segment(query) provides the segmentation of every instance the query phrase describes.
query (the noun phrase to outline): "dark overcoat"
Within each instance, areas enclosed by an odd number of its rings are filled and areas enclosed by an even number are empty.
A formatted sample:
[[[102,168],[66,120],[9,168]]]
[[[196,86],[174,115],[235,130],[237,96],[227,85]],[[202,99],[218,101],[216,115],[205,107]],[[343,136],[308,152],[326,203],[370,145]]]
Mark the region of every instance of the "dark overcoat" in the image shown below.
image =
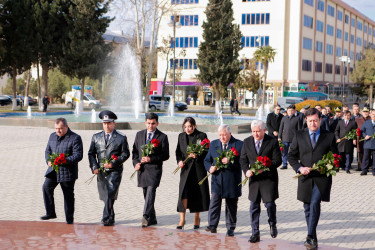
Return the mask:
[[[241,187],[237,184],[241,183],[241,168],[239,160],[240,160],[240,154],[234,158],[234,163],[228,163],[228,168],[218,170],[213,173],[211,179],[211,193],[215,193],[221,195],[222,198],[236,198],[242,196]],[[220,154],[222,151],[222,144],[219,139],[218,139],[211,142],[210,147],[208,153],[205,158],[204,163],[206,170],[209,171],[210,167],[216,164],[215,158],[220,156]],[[229,149],[233,147],[240,153],[241,151],[243,142],[231,136],[227,148]]]
[[[335,133],[335,130],[337,125],[340,120],[342,120],[342,118],[334,117],[335,118],[330,118],[329,121],[329,131]]]
[[[362,136],[364,139],[367,135],[372,136],[375,132],[375,126],[373,126],[371,118],[370,120],[365,121],[362,127],[361,126]],[[367,140],[364,140],[364,149],[375,149],[375,139],[373,138],[371,138]]]
[[[258,197],[259,192],[264,203],[269,202],[276,200],[279,196],[278,189],[278,175],[277,168],[281,165],[282,161],[281,152],[277,140],[265,134],[262,143],[261,147],[258,155],[255,148],[255,143],[253,135],[249,137],[244,140],[240,160],[242,169],[245,175],[250,168],[257,160],[257,156],[266,156],[271,159],[272,164],[269,171],[264,172],[258,175],[254,175],[250,177],[248,182],[249,188],[249,200],[255,202]]]
[[[268,135],[274,138],[276,138],[278,137],[273,134],[274,131],[279,132],[279,129],[283,116],[280,112],[279,115],[276,115],[275,112],[272,112],[267,115],[267,120],[266,120]]]
[[[169,144],[167,135],[156,129],[156,130],[152,139],[157,139],[160,143],[158,147],[154,148],[154,153],[149,156],[151,161],[148,163],[141,164],[141,167],[139,171],[137,171],[138,187],[146,187],[150,186],[157,187],[159,186],[162,175],[162,171],[163,161],[169,160]],[[147,129],[137,132],[133,146],[132,155],[132,160],[134,168],[136,164],[141,162],[142,156],[142,151],[141,146],[146,144]]]
[[[291,117],[289,116],[284,116],[282,119],[280,124],[278,138],[279,138],[284,142],[292,142],[294,136],[296,132],[296,131],[301,129],[303,125],[303,121],[300,116],[292,115]]]
[[[344,135],[354,129],[356,130],[357,128],[357,123],[353,120],[349,120],[347,127],[346,125],[345,127],[345,120],[339,120],[335,130],[335,134],[336,140],[340,139],[346,136]],[[349,153],[353,154],[354,148],[353,140],[349,140],[345,139],[338,143],[338,149],[340,153]]]
[[[182,195],[185,185],[188,189],[188,202],[187,207],[191,213],[199,212],[208,211],[210,199],[208,182],[206,181],[201,185],[198,184],[199,181],[204,178],[207,174],[206,170],[204,166],[204,159],[207,154],[207,150],[195,159],[191,159],[181,168],[177,209],[178,212],[184,212],[186,211],[183,205],[182,200]],[[184,132],[179,134],[177,146],[175,154],[177,162],[184,161],[188,157],[187,150],[188,143],[187,134]],[[201,132],[195,129],[192,135],[194,136],[192,142],[195,145],[198,139],[203,140],[207,137],[206,133]]]
[[[105,133],[104,131],[97,133],[93,135],[88,153],[88,156],[91,170],[93,171],[100,168],[103,159],[110,159],[113,154],[119,158],[111,161],[113,168],[108,169],[104,172],[100,171],[97,176],[98,183],[97,181],[99,196],[101,200],[105,201],[107,197],[111,199],[117,199],[119,187],[121,182],[122,175],[123,169],[123,163],[128,159],[130,155],[129,148],[126,136],[114,130],[112,133],[112,135],[107,144],[105,142]]]
[[[366,119],[362,116],[359,117],[355,119],[355,120],[359,129],[361,129],[365,121],[370,120],[371,118],[369,115]],[[358,141],[363,138],[362,134],[360,137],[357,137],[357,152],[362,152],[364,151],[363,147],[364,143],[364,141]]]
[[[334,154],[338,154],[338,151],[334,133],[329,132],[324,130],[320,130],[320,134],[314,150],[312,147],[308,129],[296,131],[296,135],[289,150],[288,161],[295,171],[297,172],[300,167],[312,167],[314,163],[316,163],[323,158],[324,155],[331,151]],[[315,183],[319,190],[323,201],[330,202],[330,194],[332,183],[332,176],[321,175],[318,171],[311,171],[308,175],[304,175],[298,178],[297,199],[303,202],[311,203],[313,184]]]
[[[64,164],[59,168],[59,172],[57,173],[49,166],[45,174],[45,178],[55,174],[57,178],[57,182],[68,182],[76,180],[78,177],[78,162],[82,160],[83,156],[83,146],[81,137],[77,134],[73,132],[68,128],[67,132],[64,136],[60,137],[55,132],[51,134],[45,151],[45,159],[48,165],[48,159],[50,154],[55,153],[62,153],[70,155],[66,157],[66,164]]]

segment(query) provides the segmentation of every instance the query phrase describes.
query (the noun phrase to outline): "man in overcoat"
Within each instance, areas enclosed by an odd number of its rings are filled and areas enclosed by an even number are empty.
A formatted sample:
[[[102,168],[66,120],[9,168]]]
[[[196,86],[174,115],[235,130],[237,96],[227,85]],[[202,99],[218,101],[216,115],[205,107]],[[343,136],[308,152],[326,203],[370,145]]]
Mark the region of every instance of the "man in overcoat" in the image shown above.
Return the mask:
[[[54,198],[54,191],[57,185],[60,184],[64,197],[64,206],[66,221],[67,224],[74,224],[74,188],[75,182],[78,177],[78,162],[82,160],[83,156],[83,146],[81,137],[69,129],[68,124],[65,118],[57,118],[55,122],[55,132],[51,134],[45,151],[45,157],[48,168],[45,174],[45,181],[43,185],[43,193],[44,203],[47,214],[41,217],[42,220],[47,220],[56,218]],[[54,153],[59,154],[69,154],[66,157],[66,163],[61,165],[58,172],[52,169],[52,164],[49,160],[49,155]]]
[[[314,163],[316,163],[323,158],[323,156],[332,151],[333,154],[338,154],[337,144],[334,133],[323,130],[320,129],[321,115],[317,109],[313,108],[306,111],[307,129],[296,132],[288,157],[289,163],[298,174],[303,174],[298,179],[297,199],[304,203],[304,209],[308,232],[304,245],[309,249],[315,249],[318,247],[318,243],[316,230],[320,215],[320,209],[321,201],[329,202],[332,183],[332,176],[327,176],[311,169]]]
[[[364,141],[359,141],[363,138],[362,134],[361,136],[357,138],[357,160],[358,164],[357,171],[362,171],[362,166],[364,147],[363,149],[364,144]],[[370,110],[366,107],[364,107],[362,111],[362,115],[354,120],[356,121],[356,122],[359,129],[361,129],[365,121],[369,120],[372,118],[369,116],[369,112]]]
[[[274,112],[269,113],[267,116],[266,124],[267,124],[268,135],[272,137],[277,139],[278,137],[279,129],[281,122],[282,117],[283,119],[283,115],[280,113],[281,107],[280,105],[276,105],[274,108]]]
[[[123,164],[130,156],[129,148],[126,136],[122,134],[115,129],[115,121],[117,118],[116,114],[108,110],[105,110],[99,113],[99,118],[102,119],[103,125],[103,131],[100,132],[93,135],[88,153],[89,163],[93,174],[97,175],[97,185],[100,199],[104,202],[104,206],[102,220],[103,226],[112,226],[115,222],[114,203],[118,196],[118,192],[122,177],[123,168]]]
[[[162,175],[163,162],[169,159],[169,144],[167,135],[156,128],[159,124],[158,119],[158,115],[154,113],[147,113],[145,123],[147,129],[137,132],[133,146],[132,155],[132,160],[135,170],[137,171],[138,187],[142,187],[145,201],[142,222],[142,227],[145,227],[158,224],[157,223],[156,215],[154,206],[157,186],[159,186]],[[154,148],[154,153],[147,156],[142,156],[142,146],[152,141],[153,139],[158,140],[157,147]]]
[[[342,112],[340,107],[337,107],[333,110],[335,111],[335,115],[334,117],[329,119],[329,124],[330,132],[333,132],[334,134],[337,125],[340,120],[342,120]]]
[[[259,220],[261,209],[260,203],[262,198],[264,204],[267,209],[267,213],[269,218],[268,222],[270,226],[270,234],[272,238],[276,238],[278,233],[276,225],[276,207],[275,200],[279,197],[278,188],[278,174],[277,169],[282,163],[281,153],[277,139],[265,134],[265,124],[260,120],[255,120],[251,125],[252,135],[244,140],[240,158],[241,166],[245,176],[249,178],[249,189],[250,213],[252,232],[249,242],[254,243],[260,241]],[[254,175],[254,172],[250,170],[251,166],[254,165],[257,160],[258,156],[266,156],[272,161],[268,171],[259,170],[259,175]]]
[[[339,120],[336,127],[335,131],[336,141],[338,144],[338,149],[342,158],[341,164],[341,168],[343,169],[345,168],[346,173],[350,174],[351,165],[353,160],[354,149],[354,145],[356,145],[356,139],[354,140],[346,140],[348,139],[341,140],[341,138],[344,138],[346,134],[347,133],[354,129],[356,130],[357,128],[357,124],[355,120],[351,119],[351,112],[349,111],[345,111],[343,120]]]
[[[222,125],[218,127],[219,139],[212,141],[208,152],[205,158],[204,163],[206,170],[212,174],[211,181],[211,197],[208,218],[208,226],[205,230],[216,234],[220,218],[222,199],[225,199],[226,207],[225,216],[226,214],[226,220],[227,236],[234,236],[234,232],[237,220],[237,211],[238,197],[242,195],[240,183],[241,183],[241,168],[239,160],[243,142],[235,138],[231,134],[230,127],[227,125]],[[221,152],[235,148],[239,155],[234,157],[234,163],[229,162],[228,157],[223,157],[222,162],[223,164],[227,164],[227,168],[223,168],[217,170],[215,166],[216,162],[215,158],[220,156]]]
[[[365,121],[361,129],[362,135],[365,139],[364,144],[364,149],[362,166],[362,170],[361,175],[367,175],[368,170],[369,168],[371,156],[372,156],[372,173],[375,177],[375,139],[372,137],[375,133],[375,110],[370,111],[371,120],[369,120]]]

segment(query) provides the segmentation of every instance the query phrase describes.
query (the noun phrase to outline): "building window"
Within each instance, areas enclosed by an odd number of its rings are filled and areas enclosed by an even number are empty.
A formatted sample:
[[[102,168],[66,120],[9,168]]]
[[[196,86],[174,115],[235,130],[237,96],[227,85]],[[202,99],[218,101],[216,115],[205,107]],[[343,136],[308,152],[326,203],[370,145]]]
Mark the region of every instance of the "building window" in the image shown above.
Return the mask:
[[[351,26],[354,27],[355,27],[355,19],[353,18],[351,18]]]
[[[360,46],[362,46],[362,39],[358,37],[356,39],[356,44]]]
[[[333,55],[333,45],[327,44],[326,45],[326,54],[329,55]]]
[[[314,0],[304,0],[304,3],[309,4],[307,5],[313,6],[313,4]]]
[[[332,74],[333,65],[331,64],[326,63],[326,68],[325,73],[330,74]]]
[[[322,71],[322,63],[320,62],[315,62],[315,72],[317,72],[321,73]]]
[[[352,51],[351,50],[350,55],[351,60],[355,59],[354,58],[354,52]]]
[[[343,51],[343,56],[348,56],[348,51],[349,50],[345,49]]]
[[[178,68],[189,70],[192,69],[197,69],[196,59],[175,59],[175,67]],[[173,59],[170,59],[170,68],[173,68]]]
[[[313,18],[306,15],[304,15],[304,26],[308,27],[309,28],[313,28]]]
[[[306,38],[307,37],[303,37],[303,48],[305,49],[312,50],[312,39]]]
[[[364,32],[367,33],[368,26],[366,24],[364,27]]]
[[[198,37],[177,37],[176,40],[175,44],[176,48],[197,48],[198,46]],[[171,40],[171,46],[173,49],[173,37]]]
[[[317,21],[316,27],[317,31],[324,32],[324,26],[323,22],[322,22],[318,20]]]
[[[333,6],[329,5],[328,4],[327,10],[327,14],[333,17],[334,17],[335,9]]]
[[[336,55],[337,57],[341,57],[341,51],[342,53],[341,47],[336,47]]]
[[[198,4],[199,2],[199,0],[171,0],[171,3],[174,4]]]
[[[179,15],[181,16],[176,16],[177,20],[178,18],[182,26],[198,26],[198,15]],[[174,20],[174,16],[171,16],[171,20],[173,21]]]
[[[345,23],[348,24],[349,24],[349,15],[345,15]]]
[[[312,66],[311,68],[312,64],[311,60],[302,60],[302,69],[303,71],[307,71],[311,72]]]
[[[363,26],[362,22],[358,21],[357,22],[357,29],[362,31]]]
[[[259,69],[259,63],[258,60],[255,64],[257,69]],[[263,68],[263,64],[261,61],[261,71]]]
[[[339,10],[337,10],[337,19],[340,21],[342,21],[343,16],[343,12]]]
[[[337,29],[336,32],[336,36],[338,39],[342,39],[342,30],[341,29]]]
[[[260,36],[262,37],[256,36],[247,37],[249,36],[245,37],[242,37],[241,39],[242,47],[257,47],[268,46],[269,44],[269,36]],[[259,37],[260,38],[260,45],[259,42],[257,41]]]
[[[366,48],[367,46],[367,42],[365,41],[363,41],[363,47]]]
[[[354,43],[354,35],[350,35],[350,43]]]
[[[325,6],[324,1],[318,0],[317,7],[317,9],[323,12],[324,12],[324,4]]]
[[[334,32],[334,27],[328,24],[327,25],[327,34],[333,36]]]
[[[268,13],[259,13],[257,14],[242,14],[242,23],[243,25],[250,24],[269,24],[270,20],[270,14]]]
[[[371,37],[372,33],[372,29],[373,28],[369,27],[369,34]]]
[[[348,36],[349,38],[348,32],[345,32],[344,37],[345,41],[348,41]]]
[[[335,74],[340,74],[341,68],[341,66],[340,65],[336,65],[335,68]]]
[[[323,52],[323,43],[319,41],[316,41],[316,52]]]

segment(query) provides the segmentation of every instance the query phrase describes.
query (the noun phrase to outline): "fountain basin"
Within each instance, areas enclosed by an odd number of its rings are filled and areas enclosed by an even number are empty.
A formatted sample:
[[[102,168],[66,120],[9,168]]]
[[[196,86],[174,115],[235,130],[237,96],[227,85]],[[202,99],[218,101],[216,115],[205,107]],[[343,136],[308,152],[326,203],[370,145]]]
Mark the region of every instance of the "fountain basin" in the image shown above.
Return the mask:
[[[32,113],[32,118],[26,119],[27,117],[26,113],[6,113],[0,114],[0,125],[17,126],[32,126],[54,128],[54,120],[59,117],[63,117],[68,120],[69,128],[79,130],[102,130],[101,120],[97,117],[95,124],[91,120],[91,112],[83,112],[79,115],[75,115],[72,111],[67,111],[64,112]],[[191,114],[187,113],[181,114],[175,114],[172,118],[165,113],[158,113],[159,117],[159,124],[158,128],[163,131],[182,131],[182,123],[184,118],[188,116],[194,117],[197,122],[197,128],[202,131],[207,132],[216,132],[220,122],[215,115],[197,114]],[[138,130],[145,129],[144,120],[145,122],[145,115],[143,112],[138,119],[134,118],[134,114],[128,113],[116,113],[119,119],[116,122],[116,129],[123,129]],[[233,133],[243,133],[250,132],[250,122],[256,118],[251,117],[225,116],[223,118],[224,123],[230,125]]]

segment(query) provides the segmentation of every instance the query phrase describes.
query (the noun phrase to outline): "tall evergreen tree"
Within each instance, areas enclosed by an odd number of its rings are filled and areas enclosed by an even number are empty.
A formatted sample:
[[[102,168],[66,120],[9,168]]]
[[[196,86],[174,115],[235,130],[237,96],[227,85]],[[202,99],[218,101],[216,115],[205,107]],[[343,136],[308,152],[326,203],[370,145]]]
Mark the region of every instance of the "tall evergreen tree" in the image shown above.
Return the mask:
[[[83,103],[85,79],[86,77],[97,78],[101,76],[105,67],[105,63],[109,57],[109,54],[112,49],[112,44],[106,44],[102,36],[112,19],[104,15],[107,14],[109,2],[101,0],[71,0],[71,5],[65,17],[68,25],[68,38],[63,43],[63,55],[59,61],[59,66],[62,72],[72,77],[76,77],[80,79],[81,87],[81,104]]]
[[[203,84],[207,83],[214,87],[216,103],[220,104],[220,93],[224,93],[227,87],[230,83],[234,83],[240,71],[241,64],[238,58],[241,47],[241,33],[238,25],[233,23],[233,12],[231,0],[210,0],[206,8],[206,20],[203,24],[203,42],[200,44],[199,48],[197,64],[200,72],[197,76]]]

